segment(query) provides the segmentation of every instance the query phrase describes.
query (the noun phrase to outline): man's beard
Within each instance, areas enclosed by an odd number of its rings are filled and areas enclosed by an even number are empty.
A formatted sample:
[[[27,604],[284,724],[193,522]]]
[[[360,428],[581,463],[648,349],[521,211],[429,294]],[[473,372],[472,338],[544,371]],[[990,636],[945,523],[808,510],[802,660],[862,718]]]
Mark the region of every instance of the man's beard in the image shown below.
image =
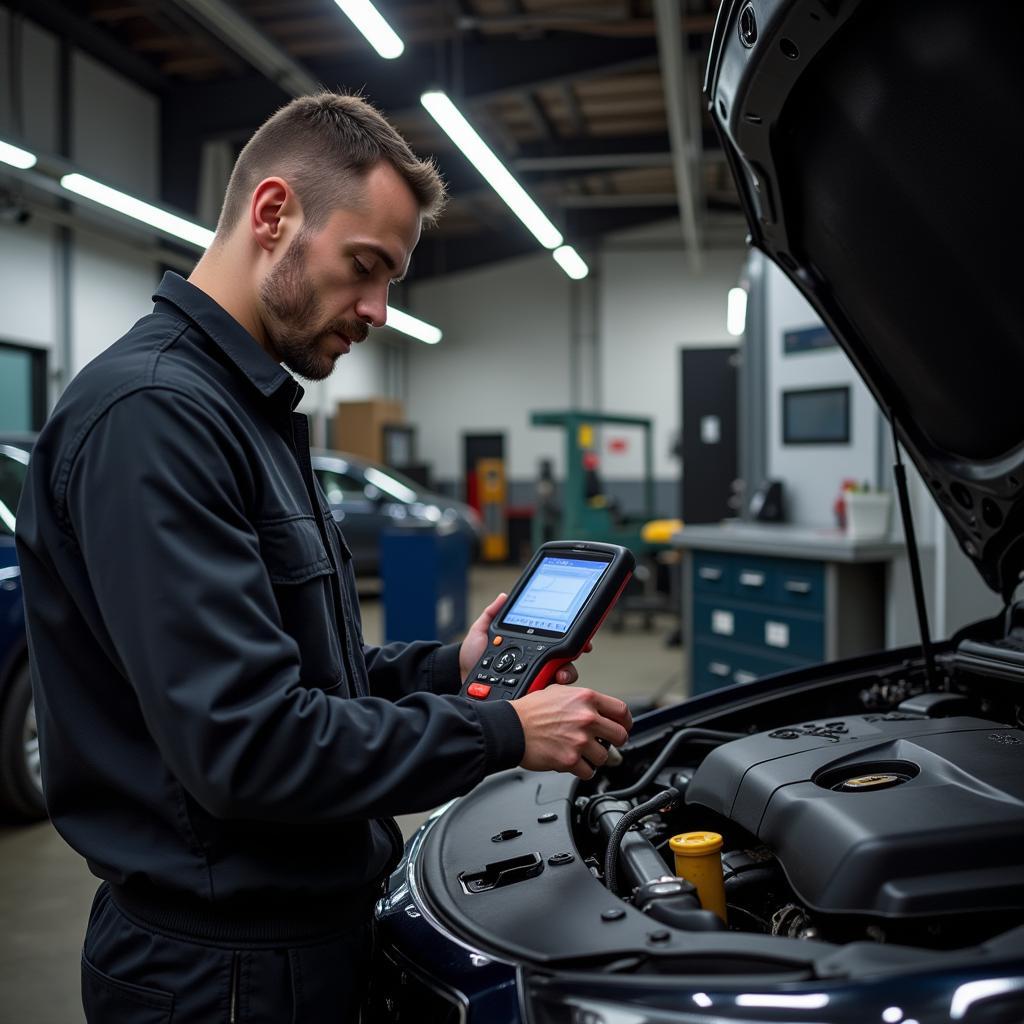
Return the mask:
[[[260,297],[265,315],[267,335],[275,357],[297,375],[311,381],[323,380],[333,371],[338,355],[321,350],[331,334],[342,334],[353,343],[365,339],[369,330],[365,322],[323,317],[314,289],[306,274],[309,245],[308,236],[300,232],[277,265],[270,271],[260,287]]]

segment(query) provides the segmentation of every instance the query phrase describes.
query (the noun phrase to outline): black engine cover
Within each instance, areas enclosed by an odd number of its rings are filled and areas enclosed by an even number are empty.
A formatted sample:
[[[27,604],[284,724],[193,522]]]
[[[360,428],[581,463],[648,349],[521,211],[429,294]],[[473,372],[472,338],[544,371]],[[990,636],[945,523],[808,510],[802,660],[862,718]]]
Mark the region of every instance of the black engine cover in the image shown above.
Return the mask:
[[[798,897],[816,911],[902,917],[1024,908],[1024,732],[970,717],[934,720],[891,714],[857,716],[835,721],[803,723],[727,743],[706,756],[688,788],[686,803],[708,807],[746,828],[773,849]]]

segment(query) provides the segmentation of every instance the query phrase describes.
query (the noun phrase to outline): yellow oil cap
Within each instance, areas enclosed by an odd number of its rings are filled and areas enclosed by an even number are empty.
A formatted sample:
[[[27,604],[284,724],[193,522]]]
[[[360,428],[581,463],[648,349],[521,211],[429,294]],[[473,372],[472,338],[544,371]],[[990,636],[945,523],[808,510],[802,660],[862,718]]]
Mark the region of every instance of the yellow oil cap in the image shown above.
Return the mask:
[[[702,907],[717,914],[723,922],[727,922],[727,913],[720,851],[723,845],[722,835],[708,831],[695,831],[676,835],[670,839],[669,845],[674,855],[676,875],[690,882],[696,889]]]
[[[721,851],[723,843],[722,835],[707,831],[696,831],[681,834],[671,838],[669,845],[674,854],[685,856],[703,856]]]

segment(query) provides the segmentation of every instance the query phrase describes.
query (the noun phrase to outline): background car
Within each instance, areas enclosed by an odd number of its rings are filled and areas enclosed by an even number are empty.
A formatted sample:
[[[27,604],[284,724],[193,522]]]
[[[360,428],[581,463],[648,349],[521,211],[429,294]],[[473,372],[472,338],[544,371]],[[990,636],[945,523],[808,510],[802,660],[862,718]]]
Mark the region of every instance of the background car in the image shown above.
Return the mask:
[[[28,464],[32,440],[25,437],[0,437],[0,804],[21,818],[37,819],[45,816],[41,780],[38,737],[31,689],[20,574],[16,558],[14,535],[16,511]]]
[[[385,529],[410,525],[416,526],[450,524],[466,537],[472,554],[478,545],[481,528],[479,516],[471,506],[450,497],[430,491],[393,469],[346,452],[314,449],[312,453],[313,468],[351,549],[356,573],[360,575],[376,575],[379,569],[379,547],[382,533]]]

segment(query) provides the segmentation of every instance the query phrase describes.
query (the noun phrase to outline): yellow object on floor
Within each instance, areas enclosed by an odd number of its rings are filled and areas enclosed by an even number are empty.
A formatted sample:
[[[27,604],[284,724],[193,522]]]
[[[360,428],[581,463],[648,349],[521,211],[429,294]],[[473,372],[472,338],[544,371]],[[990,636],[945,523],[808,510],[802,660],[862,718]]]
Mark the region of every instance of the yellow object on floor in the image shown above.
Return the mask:
[[[682,519],[674,519],[664,519],[652,520],[644,524],[641,530],[641,537],[644,542],[650,544],[670,544],[673,535],[684,527]]]

